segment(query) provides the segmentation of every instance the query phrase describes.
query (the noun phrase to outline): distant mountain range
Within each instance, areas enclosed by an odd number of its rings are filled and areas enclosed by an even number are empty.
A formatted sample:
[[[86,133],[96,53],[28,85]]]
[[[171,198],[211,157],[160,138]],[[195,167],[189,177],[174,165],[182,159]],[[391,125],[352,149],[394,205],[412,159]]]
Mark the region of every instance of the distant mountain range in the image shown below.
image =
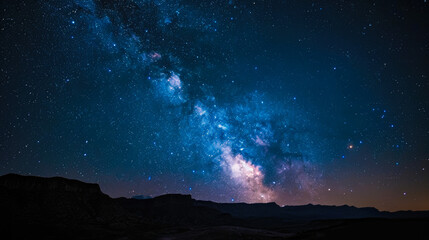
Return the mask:
[[[137,196],[131,199],[123,198],[112,199],[101,191],[98,185],[58,177],[48,178],[8,174],[0,177],[0,207],[2,232],[12,234],[12,238],[33,237],[72,239],[114,239],[124,237],[128,239],[277,239],[293,238],[298,239],[312,239],[316,236],[329,238],[344,237],[344,231],[360,229],[357,235],[371,232],[372,236],[379,233],[381,237],[407,235],[409,231],[423,233],[429,222],[429,211],[419,211],[381,212],[374,208],[358,208],[350,206],[325,206],[319,205],[287,206],[281,207],[274,203],[259,204],[233,203],[219,203],[192,199],[190,195],[170,194],[152,198]]]
[[[152,197],[151,196],[141,195],[137,195],[135,196],[130,197],[133,199],[151,199]]]

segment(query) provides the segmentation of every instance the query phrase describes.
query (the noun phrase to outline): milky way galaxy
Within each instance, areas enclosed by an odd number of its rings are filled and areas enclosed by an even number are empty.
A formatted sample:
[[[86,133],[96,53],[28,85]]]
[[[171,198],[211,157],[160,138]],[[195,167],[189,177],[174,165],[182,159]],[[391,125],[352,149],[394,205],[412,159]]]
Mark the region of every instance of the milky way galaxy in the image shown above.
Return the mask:
[[[13,172],[23,174],[47,176],[55,175],[99,183],[103,191],[114,197],[141,195],[155,196],[168,193],[191,194],[194,198],[222,202],[275,202],[279,204],[346,204],[360,206],[374,206],[383,210],[429,209],[429,174],[428,83],[427,76],[428,36],[427,3],[421,1],[412,4],[374,3],[367,1],[321,3],[310,1],[257,1],[221,0],[217,1],[121,0],[49,0],[45,1],[8,1],[1,4],[0,44],[1,48],[1,136],[0,149],[2,174]]]

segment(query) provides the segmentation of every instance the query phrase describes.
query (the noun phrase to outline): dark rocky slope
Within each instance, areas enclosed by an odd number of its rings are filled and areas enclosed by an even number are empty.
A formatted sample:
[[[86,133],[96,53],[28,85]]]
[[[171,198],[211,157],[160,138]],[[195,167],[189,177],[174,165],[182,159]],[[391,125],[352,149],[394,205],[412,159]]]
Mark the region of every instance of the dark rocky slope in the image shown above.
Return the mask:
[[[113,199],[101,192],[98,185],[58,177],[46,178],[9,174],[0,177],[0,206],[1,218],[0,231],[10,239],[32,238],[61,239],[274,239],[297,238],[301,239],[326,238],[341,238],[352,232],[357,236],[367,236],[366,234],[381,236],[405,236],[410,232],[422,232],[429,223],[429,212],[399,212],[393,213],[381,212],[373,208],[358,208],[347,206],[327,206],[313,205],[281,207],[274,203],[263,204],[227,203],[193,200],[190,195],[170,194],[148,199]]]

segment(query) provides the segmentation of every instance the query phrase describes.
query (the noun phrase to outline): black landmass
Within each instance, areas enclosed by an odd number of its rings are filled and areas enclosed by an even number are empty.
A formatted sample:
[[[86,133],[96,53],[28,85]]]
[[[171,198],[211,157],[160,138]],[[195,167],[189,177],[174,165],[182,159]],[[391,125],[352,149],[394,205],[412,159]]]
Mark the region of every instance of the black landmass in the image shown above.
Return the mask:
[[[140,197],[128,199],[124,198],[114,199],[103,193],[98,185],[58,177],[48,178],[8,174],[0,177],[0,233],[3,239],[177,239],[354,239],[374,237],[387,238],[412,238],[425,239],[429,223],[429,211],[416,211],[382,212],[374,208],[358,208],[350,206],[323,206],[319,205],[287,206],[281,207],[274,203],[258,204],[234,203],[218,203],[192,199],[190,195],[170,194],[152,198]]]

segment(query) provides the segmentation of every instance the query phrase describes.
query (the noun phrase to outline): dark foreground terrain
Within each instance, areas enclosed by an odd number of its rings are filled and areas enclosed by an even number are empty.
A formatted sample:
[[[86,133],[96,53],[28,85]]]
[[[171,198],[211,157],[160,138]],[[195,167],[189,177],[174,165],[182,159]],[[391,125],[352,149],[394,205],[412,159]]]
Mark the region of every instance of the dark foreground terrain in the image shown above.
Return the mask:
[[[429,212],[381,212],[374,208],[358,208],[347,206],[327,206],[313,205],[280,207],[274,203],[263,204],[221,203],[193,200],[190,195],[165,195],[150,199],[113,199],[102,193],[98,185],[58,177],[46,178],[9,174],[0,177],[0,208],[1,218],[0,227],[2,239],[156,239],[328,239],[351,239],[381,237],[385,239],[389,238],[426,239],[427,229],[429,225]]]

